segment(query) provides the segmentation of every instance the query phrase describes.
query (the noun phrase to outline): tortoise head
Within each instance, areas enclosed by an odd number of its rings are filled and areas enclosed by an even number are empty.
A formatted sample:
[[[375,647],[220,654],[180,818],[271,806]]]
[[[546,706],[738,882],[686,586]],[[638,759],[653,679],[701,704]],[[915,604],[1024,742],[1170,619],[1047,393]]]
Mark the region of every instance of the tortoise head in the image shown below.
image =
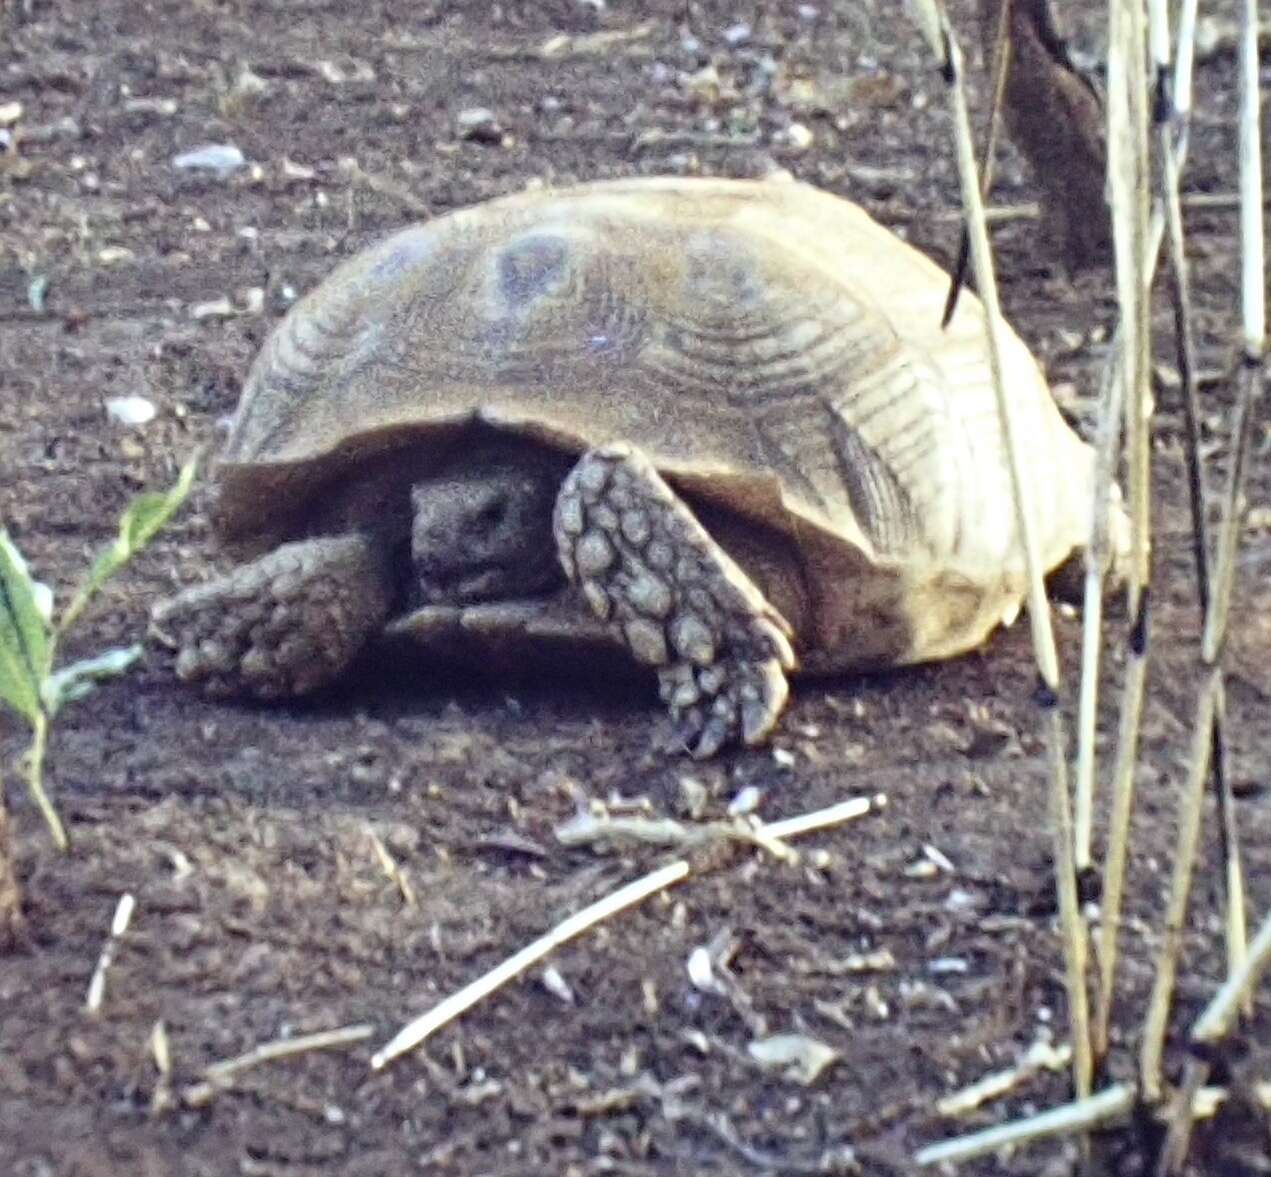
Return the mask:
[[[425,603],[457,603],[521,597],[542,593],[564,581],[552,534],[552,510],[563,475],[558,462],[528,446],[490,448],[466,454],[440,471],[412,484],[411,553],[420,600]]]

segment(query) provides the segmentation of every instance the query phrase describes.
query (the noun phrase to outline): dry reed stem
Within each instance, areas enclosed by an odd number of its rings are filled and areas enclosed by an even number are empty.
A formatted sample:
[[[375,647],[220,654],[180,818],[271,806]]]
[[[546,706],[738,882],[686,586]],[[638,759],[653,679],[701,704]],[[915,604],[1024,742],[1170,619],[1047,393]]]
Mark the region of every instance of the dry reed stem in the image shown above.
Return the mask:
[[[989,118],[981,159],[981,195],[987,202],[992,186],[997,146],[1011,56],[1009,32],[1013,0],[1002,0],[993,40],[990,64],[992,84]],[[942,327],[947,327],[953,318],[961,290],[965,283],[967,267],[970,259],[970,242],[969,233],[964,222],[960,236],[958,253],[942,317]]]
[[[1046,1111],[1036,1115],[928,1146],[916,1153],[915,1161],[924,1166],[965,1161],[1011,1146],[1016,1146],[1037,1140],[1088,1133],[1127,1116],[1135,1104],[1136,1092],[1132,1084],[1121,1083],[1111,1086],[1096,1094]]]
[[[1209,598],[1208,547],[1204,518],[1203,470],[1200,463],[1190,330],[1190,308],[1187,292],[1178,179],[1186,146],[1187,114],[1190,108],[1190,70],[1195,19],[1195,3],[1185,3],[1181,16],[1179,49],[1173,85],[1179,99],[1172,116],[1159,119],[1166,185],[1153,220],[1147,268],[1154,269],[1165,226],[1169,225],[1175,314],[1189,443],[1187,449],[1199,594],[1204,608]],[[1137,655],[1146,649],[1147,613],[1141,612],[1134,631],[1124,694],[1108,858],[1105,868],[1105,914],[1099,1010],[1096,1020],[1096,1050],[1105,1050],[1112,995],[1130,800],[1144,679]],[[1228,899],[1227,939],[1230,957],[1237,959],[1245,937],[1242,868],[1222,735],[1223,698],[1220,681],[1212,713],[1210,762],[1223,825],[1223,847]],[[1154,2],[1154,55],[1158,64],[1158,81],[1165,77],[1159,40],[1164,36],[1160,2]],[[1094,693],[1091,678],[1083,675],[1083,698]],[[1092,756],[1079,759],[1079,782],[1083,781],[1081,766],[1089,772]]]
[[[1208,1078],[1211,1068],[1209,1052],[1229,1035],[1236,1022],[1241,1007],[1251,1002],[1253,992],[1262,974],[1271,968],[1271,914],[1269,914],[1251,943],[1240,967],[1232,973],[1194,1023],[1190,1033],[1190,1041],[1195,1053],[1188,1061],[1182,1082],[1174,1097],[1169,1127],[1157,1171],[1158,1177],[1166,1177],[1181,1172],[1189,1150],[1194,1119],[1198,1116],[1195,1097]]]
[[[1049,607],[1036,545],[1030,489],[1023,476],[1015,418],[1002,379],[1000,332],[1002,321],[964,88],[960,50],[942,4],[933,3],[941,34],[941,61],[954,126],[959,176],[976,286],[985,311],[987,343],[995,395],[1010,471],[1016,526],[1022,544],[1029,581],[1028,605],[1034,653],[1040,675],[1039,698],[1047,737],[1051,785],[1051,809],[1055,838],[1055,868],[1071,1028],[1074,1088],[1080,1097],[1089,1094],[1092,1072],[1086,975],[1087,936],[1080,911],[1072,857],[1073,843],[1062,715],[1058,706],[1059,670]]]
[[[1217,698],[1215,676],[1211,674],[1201,692],[1188,775],[1182,796],[1177,839],[1173,854],[1173,869],[1162,944],[1158,953],[1154,983],[1145,1021],[1140,1056],[1140,1079],[1144,1096],[1149,1102],[1157,1102],[1161,1095],[1161,1064],[1196,851],[1198,843],[1205,782],[1211,748],[1210,731]]]
[[[1103,874],[1102,906],[1098,956],[1099,972],[1098,1000],[1095,1017],[1093,1047],[1096,1059],[1102,1059],[1108,1051],[1121,920],[1138,748],[1138,740],[1147,669],[1145,650],[1147,635],[1145,630],[1132,636],[1132,655],[1127,663],[1112,784],[1112,805]]]
[[[1228,1036],[1235,1022],[1240,1007],[1246,1003],[1264,973],[1271,968],[1271,913],[1269,913],[1251,942],[1241,967],[1229,977],[1193,1025],[1189,1036],[1193,1045],[1214,1046]]]
[[[1129,568],[1129,605],[1133,635],[1146,636],[1148,587],[1150,575],[1150,293],[1157,249],[1148,222],[1149,162],[1147,128],[1147,78],[1144,68],[1144,24],[1142,0],[1109,0],[1107,140],[1108,181],[1120,321],[1113,347],[1115,359],[1111,380],[1125,382],[1119,398],[1125,415],[1125,442],[1129,454],[1131,537]],[[1107,562],[1107,509],[1111,472],[1110,453],[1101,446],[1087,564],[1075,798],[1075,855],[1079,870],[1090,867],[1096,768],[1094,748],[1103,577]],[[1119,752],[1119,763],[1133,763],[1137,756],[1137,723],[1121,727],[1131,744]],[[1123,693],[1123,713],[1140,714],[1143,700]],[[1145,643],[1131,647],[1131,660],[1148,655]],[[1145,674],[1127,674],[1126,685],[1143,685]],[[1101,441],[1105,441],[1109,422],[1101,423]]]
[[[1161,1061],[1200,826],[1204,782],[1212,750],[1212,732],[1223,689],[1222,654],[1236,562],[1235,557],[1244,516],[1244,486],[1252,428],[1253,405],[1261,382],[1261,365],[1245,353],[1233,425],[1232,456],[1215,568],[1211,606],[1207,614],[1201,656],[1208,670],[1198,700],[1189,773],[1183,797],[1166,926],[1144,1030],[1140,1064],[1143,1092],[1149,1100],[1159,1099]],[[1245,948],[1242,942],[1237,949],[1236,971],[1243,967]],[[1255,335],[1246,334],[1246,341],[1258,342]],[[1229,908],[1236,897],[1228,894]],[[1257,244],[1251,252],[1261,252]]]
[[[1112,784],[1112,807],[1103,875],[1103,921],[1101,937],[1099,1004],[1096,1019],[1096,1052],[1101,1056],[1106,1050],[1113,997],[1129,827],[1145,681],[1149,617],[1141,608],[1130,631],[1130,651],[1122,693],[1118,741]],[[1187,309],[1181,217],[1175,217],[1167,202],[1175,199],[1188,145],[1197,0],[1184,0],[1179,13],[1178,40],[1170,88],[1173,102],[1158,124],[1168,153],[1165,190],[1154,211],[1142,284],[1150,290],[1167,224],[1178,231],[1172,246],[1172,270],[1176,277],[1175,320],[1180,333],[1189,329],[1190,314]],[[1078,758],[1078,812],[1090,814],[1090,802],[1083,803],[1084,791],[1093,789],[1094,757],[1094,710],[1097,693],[1098,613],[1087,612],[1084,634],[1080,739]],[[1198,425],[1188,430],[1189,482],[1193,489],[1193,530],[1204,520]],[[1158,84],[1162,84],[1162,41],[1169,37],[1159,0],[1153,0],[1153,56],[1158,68]],[[1119,323],[1107,377],[1113,390],[1125,387],[1121,381],[1123,327]],[[1102,567],[1088,564],[1086,591],[1087,610],[1102,603]],[[1198,548],[1198,576],[1204,601],[1208,600],[1207,540],[1194,540]],[[1193,383],[1190,395],[1184,394],[1184,409],[1198,420]],[[1101,422],[1101,458],[1109,455],[1103,435],[1109,422]],[[1180,358],[1180,367],[1189,363],[1190,349]],[[1099,535],[1099,517],[1097,513],[1092,534]],[[1181,300],[1176,294],[1179,281],[1185,286]],[[1100,476],[1110,478],[1110,467],[1101,469]],[[1201,498],[1197,515],[1197,493]]]

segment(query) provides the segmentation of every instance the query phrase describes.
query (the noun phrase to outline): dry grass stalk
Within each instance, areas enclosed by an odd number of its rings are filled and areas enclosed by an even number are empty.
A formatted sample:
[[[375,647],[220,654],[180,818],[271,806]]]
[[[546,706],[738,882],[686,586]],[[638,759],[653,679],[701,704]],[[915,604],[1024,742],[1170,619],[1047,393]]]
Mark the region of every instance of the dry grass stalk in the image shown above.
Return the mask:
[[[693,869],[687,860],[677,860],[634,881],[569,917],[545,934],[405,1026],[371,1058],[372,1069],[381,1069],[395,1058],[419,1045],[434,1033],[547,956],[558,947],[611,916],[687,878]],[[759,827],[763,842],[780,843],[786,838],[829,827],[860,816],[871,808],[870,799],[854,798],[847,801],[815,812]]]
[[[87,990],[85,1001],[85,1011],[91,1014],[98,1012],[104,999],[106,975],[112,962],[116,947],[129,926],[135,906],[134,896],[130,893],[125,893],[119,898],[113,917],[109,933],[101,951]]]
[[[1186,272],[1178,185],[1186,149],[1190,111],[1192,47],[1195,25],[1195,0],[1185,0],[1180,12],[1179,41],[1172,75],[1169,71],[1167,15],[1162,0],[1151,0],[1151,53],[1156,66],[1158,133],[1165,154],[1164,191],[1154,211],[1140,288],[1146,309],[1166,224],[1170,225],[1175,318],[1186,415],[1197,421]],[[1149,615],[1143,598],[1131,627],[1112,786],[1112,808],[1103,876],[1103,918],[1101,942],[1099,999],[1095,1022],[1095,1052],[1100,1057],[1106,1052],[1113,997],[1129,828],[1138,755],[1138,737],[1146,686]],[[1102,580],[1101,542],[1106,542],[1105,492],[1110,478],[1116,424],[1109,414],[1119,412],[1120,396],[1105,398],[1099,445],[1099,494],[1087,570],[1077,778],[1078,860],[1089,856],[1095,765],[1094,747]],[[1189,469],[1193,495],[1194,526],[1204,521],[1202,478],[1197,427],[1189,432]],[[1109,387],[1114,394],[1124,392],[1124,319],[1115,339]],[[1207,541],[1198,539],[1198,576],[1207,601]]]
[[[1150,1101],[1161,1098],[1161,1061],[1200,822],[1204,779],[1214,747],[1215,724],[1222,704],[1222,651],[1235,568],[1235,557],[1244,514],[1244,480],[1247,469],[1253,404],[1260,389],[1264,338],[1262,206],[1257,100],[1256,0],[1246,0],[1246,41],[1242,49],[1241,179],[1243,358],[1232,430],[1232,455],[1214,573],[1206,613],[1201,657],[1208,670],[1198,700],[1190,769],[1184,797],[1166,927],[1145,1026],[1140,1062],[1144,1094]],[[1190,1134],[1192,1092],[1203,1084],[1208,1067],[1193,1060],[1177,1099],[1173,1125],[1161,1161],[1161,1173],[1175,1172],[1183,1163]],[[1228,949],[1234,978],[1244,970],[1243,891],[1238,853],[1227,844]],[[1248,991],[1233,986],[1236,996]]]
[[[1172,855],[1174,866],[1161,946],[1158,955],[1153,988],[1145,1021],[1140,1056],[1140,1076],[1144,1097],[1152,1103],[1161,1098],[1161,1067],[1164,1043],[1169,1018],[1201,821],[1205,783],[1211,747],[1210,733],[1216,698],[1215,682],[1212,675],[1201,694],[1188,775],[1182,796],[1177,841]]]
[[[398,1056],[415,1048],[438,1030],[541,960],[560,946],[613,915],[687,878],[691,869],[688,861],[680,860],[667,865],[628,884],[571,916],[472,983],[445,999],[425,1014],[411,1021],[372,1056],[372,1069],[381,1069]]]
[[[994,1072],[940,1100],[936,1106],[937,1114],[947,1117],[964,1115],[979,1108],[989,1101],[1001,1098],[1014,1090],[1042,1070],[1059,1071],[1070,1065],[1072,1053],[1070,1046],[1066,1044],[1056,1047],[1045,1041],[1037,1041],[1025,1054],[1021,1061],[1014,1067]]]
[[[1055,869],[1062,931],[1073,1050],[1074,1088],[1080,1097],[1089,1093],[1092,1073],[1086,974],[1087,939],[1077,897],[1063,722],[1058,704],[1060,678],[1051,620],[1033,528],[1032,504],[1022,473],[1012,404],[1002,382],[1000,355],[1001,316],[979,182],[963,80],[960,50],[942,5],[934,4],[941,34],[941,56],[954,125],[958,168],[976,286],[985,310],[987,341],[998,411],[1010,468],[1017,531],[1022,544],[1029,580],[1028,605],[1034,652],[1040,676],[1039,697],[1048,744],[1051,784],[1051,806],[1055,843]]]
[[[1193,779],[1198,761],[1209,756],[1213,718],[1222,700],[1222,656],[1239,542],[1246,507],[1244,489],[1252,431],[1253,410],[1261,389],[1265,343],[1264,256],[1259,105],[1257,0],[1245,0],[1240,62],[1241,115],[1240,120],[1242,360],[1231,430],[1231,456],[1210,599],[1202,643],[1202,659],[1208,670],[1198,703],[1192,770]],[[1166,953],[1171,937],[1163,947],[1145,1031],[1143,1066],[1145,1090],[1159,1082],[1159,1060],[1175,965]],[[1247,963],[1243,932],[1243,895],[1238,857],[1224,838],[1227,853],[1228,951],[1232,975],[1240,976]],[[1179,888],[1190,882],[1192,848],[1185,863],[1178,860],[1167,932],[1174,926]],[[1191,808],[1199,809],[1199,799],[1194,802],[1188,789],[1179,843],[1192,820]]]
[[[1146,684],[1147,662],[1146,653],[1147,633],[1145,628],[1131,636],[1131,656],[1127,662],[1112,782],[1112,803],[1104,862],[1098,961],[1099,965],[1098,1001],[1095,1018],[1093,1047],[1096,1059],[1103,1059],[1108,1049],[1113,1001],[1115,996],[1115,977],[1134,791],[1134,780],[1138,757],[1138,737]],[[1139,619],[1146,626],[1146,615]]]
[[[1124,382],[1116,397],[1123,406],[1130,475],[1131,552],[1129,561],[1130,663],[1123,688],[1118,770],[1132,767],[1137,758],[1137,735],[1147,669],[1134,663],[1147,657],[1148,589],[1150,570],[1150,296],[1156,249],[1149,246],[1148,197],[1151,174],[1147,136],[1148,95],[1144,56],[1146,28],[1141,0],[1125,3],[1109,0],[1107,172],[1120,320],[1114,346],[1113,381]],[[1111,478],[1105,431],[1112,426],[1105,420],[1101,426],[1100,468],[1086,578],[1086,608],[1078,729],[1078,756],[1075,791],[1077,864],[1083,869],[1090,866],[1095,777],[1094,726],[1098,686],[1098,632],[1101,621],[1102,578],[1107,558],[1105,478]]]
[[[1264,973],[1271,968],[1271,913],[1269,913],[1251,942],[1240,968],[1230,976],[1193,1025],[1190,1036],[1191,1042],[1196,1045],[1213,1046],[1225,1039],[1231,1032],[1239,1009],[1245,1004]]]
[[[1185,150],[1190,108],[1190,73],[1181,67],[1189,66],[1194,52],[1196,0],[1187,0],[1180,13],[1179,69],[1174,88],[1177,95],[1172,110],[1168,93],[1157,94],[1158,126],[1163,191],[1160,200],[1168,227],[1177,356],[1187,441],[1188,484],[1199,604],[1203,617],[1208,617],[1211,597],[1210,542],[1206,513],[1207,494],[1200,442],[1200,414],[1195,383],[1195,350],[1192,334],[1192,317],[1179,190],[1181,169],[1180,158]],[[1221,684],[1212,727],[1211,772],[1221,825],[1226,897],[1226,937],[1229,971],[1239,966],[1247,936],[1242,859],[1224,737],[1225,708]],[[1166,23],[1165,0],[1151,0],[1155,28]],[[1158,84],[1169,75],[1159,67]],[[1161,57],[1160,48],[1154,43],[1154,56]],[[1257,193],[1255,207],[1262,203]]]
[[[989,118],[981,160],[981,196],[987,201],[992,187],[998,137],[1011,58],[1011,45],[1009,34],[1012,0],[1001,0],[990,44],[986,41],[986,46],[992,84]],[[942,326],[947,327],[955,312],[960,292],[965,283],[967,267],[970,259],[970,238],[965,222],[960,235],[959,249],[942,318]],[[992,23],[986,19],[982,22],[986,25]]]
[[[1193,1025],[1189,1038],[1195,1053],[1188,1061],[1183,1080],[1173,1102],[1169,1129],[1161,1153],[1158,1176],[1165,1177],[1181,1172],[1189,1150],[1194,1120],[1200,1116],[1196,1095],[1200,1092],[1210,1073],[1209,1052],[1227,1038],[1236,1023],[1240,1008],[1251,1001],[1253,992],[1263,973],[1271,968],[1271,914],[1269,914],[1251,943],[1240,967],[1232,973]]]
[[[1121,1083],[1111,1086],[1096,1094],[1036,1115],[928,1146],[916,1154],[915,1161],[922,1166],[961,1162],[1006,1148],[1039,1140],[1088,1133],[1120,1120],[1129,1114],[1137,1100],[1134,1085]]]
[[[1105,374],[1095,447],[1096,455],[1095,489],[1090,540],[1085,553],[1082,653],[1077,725],[1078,751],[1076,768],[1074,852],[1077,865],[1082,870],[1090,864],[1094,790],[1096,722],[1102,630],[1102,614],[1105,577],[1113,556],[1110,532],[1110,506],[1121,431],[1125,385],[1119,367],[1110,367]],[[1121,780],[1121,763],[1127,760],[1130,774],[1137,756],[1137,722],[1127,727],[1123,721],[1123,732],[1118,744],[1118,769],[1114,779]],[[1127,672],[1127,683],[1136,663],[1132,660]],[[1138,670],[1145,675],[1145,665]]]
[[[373,828],[367,823],[364,828],[379,866],[383,873],[397,888],[406,906],[413,908],[417,907],[418,901],[406,872],[396,861]]]
[[[207,1103],[220,1091],[230,1087],[240,1073],[265,1063],[314,1051],[345,1047],[365,1040],[373,1034],[375,1028],[367,1023],[290,1038],[280,1039],[260,1044],[241,1055],[211,1065],[205,1070],[203,1081],[186,1087],[181,1094],[182,1103],[188,1107],[197,1107]]]

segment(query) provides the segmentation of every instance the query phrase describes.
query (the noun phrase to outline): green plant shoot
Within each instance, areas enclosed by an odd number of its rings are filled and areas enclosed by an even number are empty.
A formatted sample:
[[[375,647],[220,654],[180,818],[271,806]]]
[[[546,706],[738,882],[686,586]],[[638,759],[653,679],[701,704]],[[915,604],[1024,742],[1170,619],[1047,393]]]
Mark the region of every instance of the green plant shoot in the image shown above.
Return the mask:
[[[62,667],[56,666],[57,645],[104,584],[121,569],[158,533],[189,495],[200,457],[196,453],[182,468],[174,485],[166,491],[144,493],[133,500],[122,514],[116,538],[93,561],[66,608],[55,619],[51,591],[32,576],[23,557],[5,530],[0,528],[0,700],[31,728],[32,739],[24,760],[24,777],[59,849],[69,846],[65,829],[43,786],[43,768],[50,724],[64,705],[88,694],[98,682],[123,674],[141,655],[141,645],[116,648]]]

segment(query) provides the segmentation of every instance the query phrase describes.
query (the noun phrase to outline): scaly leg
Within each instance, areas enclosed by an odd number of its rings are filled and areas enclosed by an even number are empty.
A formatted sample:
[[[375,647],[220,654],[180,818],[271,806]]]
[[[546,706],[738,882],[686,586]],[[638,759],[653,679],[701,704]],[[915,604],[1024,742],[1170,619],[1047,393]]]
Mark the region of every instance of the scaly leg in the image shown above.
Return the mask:
[[[213,697],[243,695],[266,699],[302,695],[336,679],[385,622],[392,604],[392,586],[384,555],[370,538],[356,534],[290,542],[210,583],[190,588],[154,608],[150,632],[158,642],[176,651],[176,674]]]
[[[795,666],[790,626],[639,452],[625,444],[612,444],[587,452],[566,478],[555,505],[554,530],[561,563],[599,618],[612,624],[637,660],[658,669],[661,693],[694,756],[706,758],[737,737],[750,746],[763,740],[773,729],[789,695],[786,672]]]

